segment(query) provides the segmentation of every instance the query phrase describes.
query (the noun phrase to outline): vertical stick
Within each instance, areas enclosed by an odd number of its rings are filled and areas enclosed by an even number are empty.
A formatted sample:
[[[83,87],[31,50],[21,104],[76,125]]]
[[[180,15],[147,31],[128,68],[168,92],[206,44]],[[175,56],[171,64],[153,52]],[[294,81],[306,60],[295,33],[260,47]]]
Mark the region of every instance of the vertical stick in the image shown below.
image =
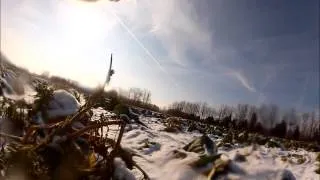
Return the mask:
[[[116,144],[115,148],[116,152],[119,150],[122,137],[123,136],[126,124],[123,120],[121,123],[121,127],[118,138]]]
[[[106,80],[103,87],[104,89],[106,85],[108,85],[111,79],[112,73],[112,62],[113,60],[112,55],[111,53],[110,63],[108,71],[106,78]]]

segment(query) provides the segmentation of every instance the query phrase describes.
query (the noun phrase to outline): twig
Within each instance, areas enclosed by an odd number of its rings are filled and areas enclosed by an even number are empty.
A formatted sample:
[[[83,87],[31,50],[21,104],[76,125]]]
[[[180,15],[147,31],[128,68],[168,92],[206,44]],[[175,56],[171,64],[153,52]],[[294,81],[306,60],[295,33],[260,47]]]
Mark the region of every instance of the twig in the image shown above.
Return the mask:
[[[122,137],[124,133],[124,131],[126,124],[124,121],[121,121],[121,127],[118,138],[116,144],[114,148],[115,148],[115,149],[117,153],[120,148],[120,145]]]
[[[84,107],[84,108],[79,111],[81,112],[79,112],[69,119],[67,119],[64,121],[57,123],[52,126],[52,128],[56,128],[55,130],[50,133],[44,141],[35,147],[35,149],[37,149],[49,143],[57,132],[60,132],[58,131],[65,128],[69,125],[74,121],[80,117],[80,115],[81,115],[89,110],[93,106],[87,106],[89,107]]]
[[[135,162],[133,161],[134,164],[133,164],[137,169],[141,171],[141,173],[145,176],[143,177],[147,180],[150,180],[150,178],[146,172]]]
[[[62,122],[63,124],[62,123],[62,128],[63,128],[70,124],[77,119],[82,115],[92,108],[94,106],[92,105],[87,105],[82,109],[81,108],[80,112],[76,113],[74,116],[69,119],[66,119],[68,120]]]
[[[0,136],[3,137],[10,138],[14,140],[22,142],[23,140],[23,138],[21,137],[16,136],[4,133],[0,133]]]
[[[114,125],[118,125],[123,123],[120,121],[107,121],[109,122],[96,123],[98,124],[91,125],[81,129],[78,131],[68,135],[67,137],[68,139],[72,139],[81,135],[88,131],[95,129],[98,129],[102,127],[103,126]]]

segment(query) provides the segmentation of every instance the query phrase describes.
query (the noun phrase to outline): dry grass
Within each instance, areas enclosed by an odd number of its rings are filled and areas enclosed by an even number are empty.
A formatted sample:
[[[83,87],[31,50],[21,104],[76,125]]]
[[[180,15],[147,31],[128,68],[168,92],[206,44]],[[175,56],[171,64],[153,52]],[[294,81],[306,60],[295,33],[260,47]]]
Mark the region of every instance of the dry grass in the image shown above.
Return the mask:
[[[0,111],[0,118],[6,118],[14,122],[14,126],[22,127],[26,133],[22,136],[16,136],[0,132],[0,136],[8,141],[7,146],[2,148],[0,152],[0,169],[4,171],[6,179],[12,177],[18,169],[20,174],[27,179],[77,179],[91,176],[104,179],[111,179],[115,168],[113,161],[117,157],[122,157],[127,160],[128,155],[120,146],[121,141],[124,131],[125,123],[119,119],[112,119],[101,116],[99,120],[94,122],[90,122],[87,126],[79,130],[72,129],[71,124],[83,117],[82,115],[91,110],[95,105],[95,103],[103,91],[97,91],[94,95],[89,97],[87,102],[77,113],[54,124],[48,124],[44,126],[33,125],[32,121],[28,115],[15,110],[16,108],[25,109],[31,106],[29,106],[5,99],[3,99]],[[37,100],[38,105],[32,107],[44,111],[52,92],[48,86],[40,85],[38,88]],[[118,136],[113,140],[99,132],[109,133],[105,131],[109,126],[119,126]],[[86,152],[75,143],[80,138],[84,139],[88,144],[90,151]],[[147,175],[131,158],[130,162],[125,162],[132,164],[144,174],[145,179],[149,179]],[[44,130],[51,132],[39,141],[40,132]],[[94,158],[93,153],[97,154],[103,159],[99,162]],[[54,137],[63,135],[63,139],[55,142]],[[62,151],[56,151],[58,146]],[[30,112],[36,110],[32,108]]]

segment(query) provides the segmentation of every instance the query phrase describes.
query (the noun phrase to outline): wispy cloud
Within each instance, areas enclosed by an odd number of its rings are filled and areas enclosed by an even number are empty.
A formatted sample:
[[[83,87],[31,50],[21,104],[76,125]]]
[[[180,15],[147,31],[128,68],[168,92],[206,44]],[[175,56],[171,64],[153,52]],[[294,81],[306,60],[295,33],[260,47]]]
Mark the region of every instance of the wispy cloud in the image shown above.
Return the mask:
[[[231,72],[227,74],[231,76],[240,82],[243,87],[244,87],[251,92],[256,92],[256,89],[243,74],[237,71],[233,71],[235,72]]]
[[[219,71],[228,70],[235,71],[229,65],[227,68],[222,59],[229,58],[232,53],[232,58],[236,55],[232,48],[223,49],[215,47],[212,36],[212,31],[205,22],[206,17],[200,17],[195,7],[194,2],[183,0],[178,0],[174,1],[170,0],[154,1],[146,1],[142,0],[134,3],[130,2],[125,3],[120,6],[120,4],[113,4],[113,8],[115,9],[117,15],[128,22],[128,26],[132,27],[133,31],[148,33],[159,41],[167,53],[167,58],[160,60],[169,61],[172,66],[172,62],[180,66],[188,68],[192,67],[192,64],[200,64],[207,67],[209,65],[215,67],[215,70],[219,69]],[[252,92],[256,92],[256,90],[241,73],[234,73],[234,76],[237,81],[247,89]],[[206,70],[202,69],[198,71],[207,74],[211,74],[210,69]],[[189,56],[195,53],[197,58]],[[204,60],[204,62],[199,61]]]
[[[184,0],[177,0],[147,1],[143,0],[136,3],[134,7],[126,8],[121,7],[114,4],[114,8],[118,10],[117,13],[125,19],[127,19],[134,29],[138,31],[144,30],[159,40],[162,45],[166,50],[168,54],[168,59],[170,59],[181,65],[186,65],[190,59],[187,54],[191,51],[207,54],[212,50],[211,34],[209,29],[201,23],[201,21],[192,2]]]

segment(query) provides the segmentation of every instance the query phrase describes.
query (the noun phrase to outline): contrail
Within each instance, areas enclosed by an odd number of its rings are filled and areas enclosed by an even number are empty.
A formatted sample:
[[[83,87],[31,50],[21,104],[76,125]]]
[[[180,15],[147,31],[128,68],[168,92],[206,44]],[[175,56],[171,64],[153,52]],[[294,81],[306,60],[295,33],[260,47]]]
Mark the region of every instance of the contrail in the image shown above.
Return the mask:
[[[164,69],[160,63],[150,52],[141,42],[136,36],[129,28],[121,19],[115,12],[111,11],[113,15],[114,15],[117,20],[121,25],[130,35],[138,44],[145,52],[158,66],[164,73],[166,73],[172,82],[176,87],[180,87],[179,86],[166,70]]]

